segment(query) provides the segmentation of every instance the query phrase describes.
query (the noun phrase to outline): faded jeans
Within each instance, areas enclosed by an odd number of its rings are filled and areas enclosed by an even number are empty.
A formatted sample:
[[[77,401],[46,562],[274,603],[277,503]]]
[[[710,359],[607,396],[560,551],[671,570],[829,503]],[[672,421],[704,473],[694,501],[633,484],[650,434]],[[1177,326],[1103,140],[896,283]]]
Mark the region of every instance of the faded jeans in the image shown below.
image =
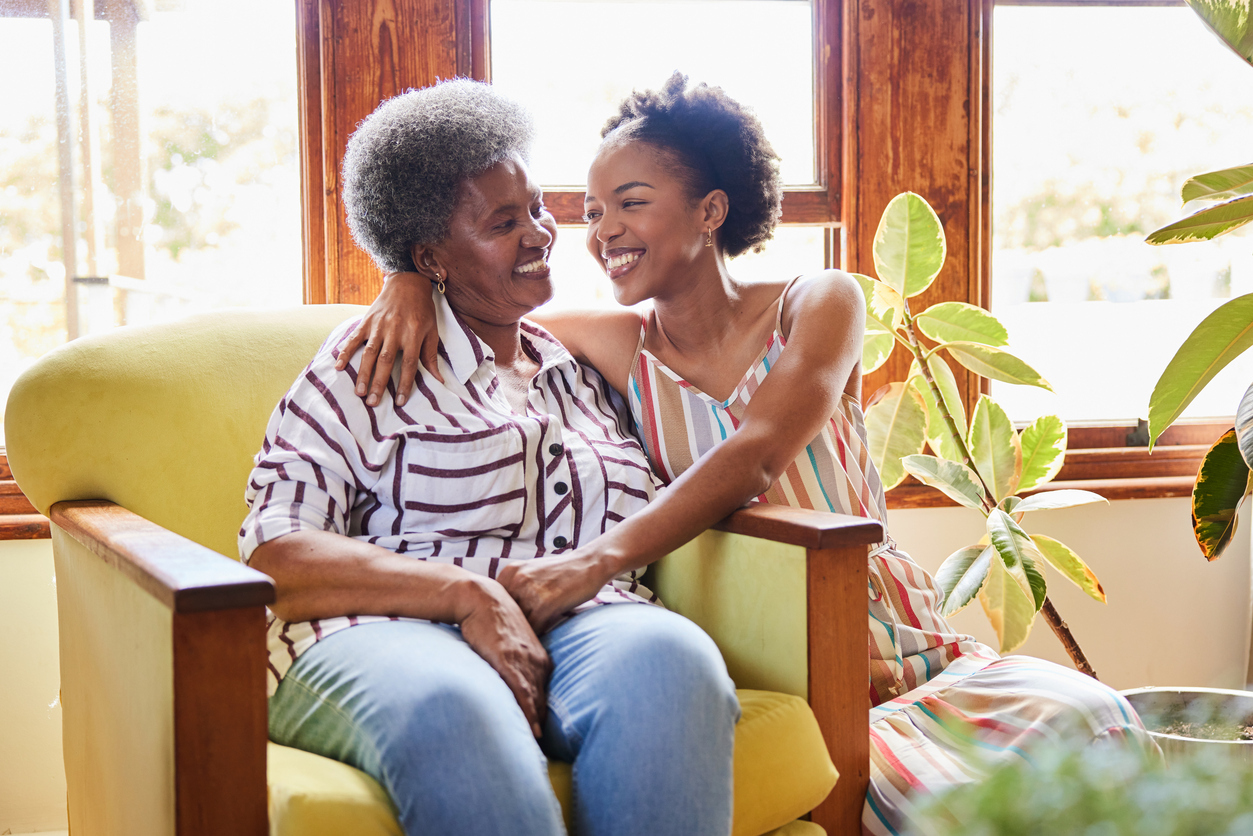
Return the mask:
[[[276,742],[336,759],[369,773],[390,793],[407,836],[481,835],[554,836],[565,832],[560,809],[548,780],[546,757],[574,763],[574,831],[581,836],[728,836],[731,827],[733,737],[740,711],[733,686],[714,642],[689,620],[658,607],[627,603],[595,607],[560,624],[541,639],[553,662],[543,739],[537,742],[505,681],[464,641],[456,627],[423,622],[371,623],[347,628],[316,643],[296,661],[269,702],[270,737]]]

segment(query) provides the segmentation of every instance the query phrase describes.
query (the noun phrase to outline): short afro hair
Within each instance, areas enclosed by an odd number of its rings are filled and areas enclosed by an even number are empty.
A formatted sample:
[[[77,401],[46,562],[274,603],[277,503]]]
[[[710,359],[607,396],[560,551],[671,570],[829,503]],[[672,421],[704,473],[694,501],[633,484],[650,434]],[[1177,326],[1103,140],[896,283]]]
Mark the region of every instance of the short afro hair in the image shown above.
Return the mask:
[[[782,186],[779,171],[779,158],[766,138],[759,118],[720,89],[702,83],[687,90],[687,77],[676,71],[660,90],[635,91],[620,104],[619,113],[607,121],[602,130],[603,144],[621,141],[643,141],[669,152],[681,167],[680,176],[686,180],[689,192],[696,200],[715,189],[723,189],[729,198],[728,216],[719,233],[724,253],[733,258],[751,249],[758,253],[771,237],[781,215]]]
[[[457,78],[407,92],[385,101],[359,125],[348,142],[342,169],[343,196],[352,237],[383,271],[415,271],[410,252],[411,245],[436,243],[444,238],[463,183],[513,155],[528,161],[534,128],[529,113],[519,104],[495,91],[489,84]]]

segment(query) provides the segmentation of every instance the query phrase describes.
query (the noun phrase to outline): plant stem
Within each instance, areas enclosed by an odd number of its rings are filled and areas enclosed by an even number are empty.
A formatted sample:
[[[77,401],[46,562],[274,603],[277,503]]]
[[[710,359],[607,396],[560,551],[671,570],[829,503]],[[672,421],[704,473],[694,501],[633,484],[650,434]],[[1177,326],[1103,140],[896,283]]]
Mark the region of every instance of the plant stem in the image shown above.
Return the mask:
[[[994,495],[974,464],[973,459],[965,442],[963,433],[958,430],[956,423],[930,370],[922,347],[913,328],[907,301],[904,308],[905,329],[910,341],[910,348],[931,391],[936,404],[963,459],[963,463],[973,472],[985,491],[984,501],[985,509],[989,513],[996,508]],[[1054,607],[1047,595],[1041,609],[1049,625],[1069,655],[1077,670],[1099,681],[1097,676],[1068,626]]]
[[[985,507],[988,513],[996,507],[994,495],[975,465],[964,439],[964,434],[958,428],[954,419],[932,374],[925,356],[925,352],[918,340],[912,324],[907,300],[904,305],[905,329],[910,341],[910,348],[931,391],[938,408],[963,459],[962,463],[973,472],[985,492],[984,499]]]
[[[1075,639],[1068,626],[1054,607],[1050,599],[1046,597],[1041,611],[1050,627],[1061,642],[1079,671],[1099,681],[1098,677]]]

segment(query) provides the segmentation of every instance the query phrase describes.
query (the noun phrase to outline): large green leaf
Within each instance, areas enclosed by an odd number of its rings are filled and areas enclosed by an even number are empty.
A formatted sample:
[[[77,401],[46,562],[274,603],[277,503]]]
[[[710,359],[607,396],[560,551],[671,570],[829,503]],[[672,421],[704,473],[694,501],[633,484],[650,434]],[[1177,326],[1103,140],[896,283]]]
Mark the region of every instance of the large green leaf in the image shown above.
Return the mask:
[[[1020,438],[1023,464],[1017,491],[1027,491],[1049,482],[1056,476],[1064,462],[1067,443],[1067,428],[1059,417],[1050,415],[1039,417],[1022,431]]]
[[[978,595],[983,609],[999,639],[1001,653],[1006,654],[1017,650],[1028,638],[1036,612],[1031,594],[1023,589],[1019,583],[1011,577],[1000,560],[990,560],[986,580]]]
[[[1008,383],[1035,386],[1052,391],[1050,384],[1032,367],[1017,357],[999,348],[965,341],[955,341],[944,344],[943,348],[949,352],[962,366],[982,376]]]
[[[1070,580],[1089,596],[1102,603],[1106,603],[1106,595],[1099,580],[1082,559],[1068,547],[1055,539],[1042,535],[1031,535],[1032,540],[1041,554],[1057,571]]]
[[[971,418],[968,442],[968,447],[977,470],[994,495],[994,500],[998,503],[1005,497],[1015,493],[1019,473],[1022,463],[1022,453],[1019,439],[1008,416],[1001,407],[986,395],[980,395]]]
[[[1253,195],[1246,195],[1201,210],[1178,221],[1154,231],[1146,239],[1147,243],[1158,245],[1210,240],[1239,228],[1253,220]]]
[[[935,304],[915,316],[914,321],[923,333],[936,342],[965,341],[994,346],[1004,346],[1008,344],[1008,331],[998,320],[984,309],[967,303],[950,301]]]
[[[1172,424],[1214,376],[1253,344],[1253,294],[1247,294],[1227,301],[1206,317],[1183,342],[1157,381],[1150,399],[1148,420],[1150,450],[1162,432]]]
[[[1034,543],[1022,528],[1004,511],[997,509],[988,514],[987,529],[990,542],[997,552],[1008,574],[1018,582],[1033,599],[1036,612],[1042,607],[1047,593],[1046,582],[1039,567],[1043,559]]]
[[[907,472],[925,484],[937,488],[959,504],[978,510],[983,511],[983,500],[985,493],[974,472],[964,465],[959,463],[924,455],[910,455],[901,460],[902,465]]]
[[[1051,490],[1038,493],[1024,499],[1014,507],[1014,513],[1025,513],[1030,511],[1058,509],[1102,502],[1109,503],[1105,498],[1093,492],[1082,490]]]
[[[1247,465],[1253,468],[1253,385],[1251,385],[1242,397],[1237,410],[1235,430],[1241,455]]]
[[[916,392],[901,381],[888,385],[886,395],[866,411],[865,422],[871,457],[878,470],[885,490],[894,487],[904,479],[905,471],[901,463],[903,457],[918,453],[923,449],[926,439],[926,414]]]
[[[1215,34],[1244,60],[1253,65],[1253,17],[1250,0],[1186,0],[1189,4]]]
[[[884,211],[875,235],[872,252],[876,270],[880,279],[906,298],[917,295],[930,286],[943,265],[946,255],[946,242],[941,222],[933,210],[921,196],[906,191],[892,199]]]
[[[995,552],[991,546],[976,545],[964,548],[946,558],[937,571],[934,578],[942,591],[941,612],[946,618],[952,616],[968,605],[978,593],[987,578],[990,561]]]
[[[1219,558],[1230,542],[1237,526],[1237,511],[1249,489],[1249,468],[1240,455],[1235,429],[1224,434],[1208,451],[1199,470],[1192,497],[1192,519],[1195,537],[1205,557],[1210,561]]]
[[[861,287],[866,302],[867,318],[878,322],[881,327],[890,332],[903,324],[904,299],[894,290],[883,282],[861,274],[851,274]]]
[[[1199,200],[1226,200],[1247,194],[1253,194],[1253,164],[1250,164],[1197,175],[1186,181],[1181,189],[1181,197],[1185,204]]]
[[[916,360],[911,365],[908,380],[914,385],[923,401],[928,417],[927,441],[932,450],[940,457],[953,461],[960,461],[962,456],[948,424],[944,419],[927,379],[920,372],[920,367]],[[947,362],[938,354],[932,354],[927,359],[929,369],[940,391],[944,403],[963,438],[967,430],[964,408],[957,382]]]
[[[865,335],[863,341],[862,364],[862,374],[868,374],[876,370],[884,364],[889,357],[895,345],[896,340],[892,333],[876,320],[867,315]]]

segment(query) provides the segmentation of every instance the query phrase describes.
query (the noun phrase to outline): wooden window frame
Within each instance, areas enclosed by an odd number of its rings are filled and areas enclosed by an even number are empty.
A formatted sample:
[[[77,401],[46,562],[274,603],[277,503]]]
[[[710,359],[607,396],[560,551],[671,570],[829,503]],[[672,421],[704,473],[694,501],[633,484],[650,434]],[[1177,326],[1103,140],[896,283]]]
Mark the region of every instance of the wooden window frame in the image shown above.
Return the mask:
[[[927,197],[942,219],[949,245],[948,261],[930,290],[917,300],[919,309],[940,300],[961,300],[987,308],[990,300],[991,34],[993,0],[814,0],[815,118],[817,186],[787,188],[782,223],[827,228],[827,265],[873,274],[871,248],[879,217],[890,198],[907,189]],[[455,75],[486,79],[491,75],[488,0],[298,0],[306,302],[371,302],[381,286],[381,276],[348,235],[338,191],[339,163],[350,132],[384,97]],[[1127,446],[1131,425],[1072,425],[1067,465],[1052,487],[1090,486],[1115,499],[1186,495],[1207,446],[1226,425],[1211,421],[1184,423],[1165,434],[1152,458],[1145,448]],[[581,224],[583,192],[559,188],[546,194],[559,224]],[[888,493],[890,508],[948,504],[938,492],[908,483]],[[882,369],[866,377],[865,393],[907,374],[908,358],[898,351]],[[969,410],[988,384],[974,374],[958,368],[958,382]],[[1100,5],[1178,5],[1182,0],[1098,0]],[[1089,0],[1007,0],[1008,4],[1082,5]],[[922,31],[926,38],[904,36]]]

